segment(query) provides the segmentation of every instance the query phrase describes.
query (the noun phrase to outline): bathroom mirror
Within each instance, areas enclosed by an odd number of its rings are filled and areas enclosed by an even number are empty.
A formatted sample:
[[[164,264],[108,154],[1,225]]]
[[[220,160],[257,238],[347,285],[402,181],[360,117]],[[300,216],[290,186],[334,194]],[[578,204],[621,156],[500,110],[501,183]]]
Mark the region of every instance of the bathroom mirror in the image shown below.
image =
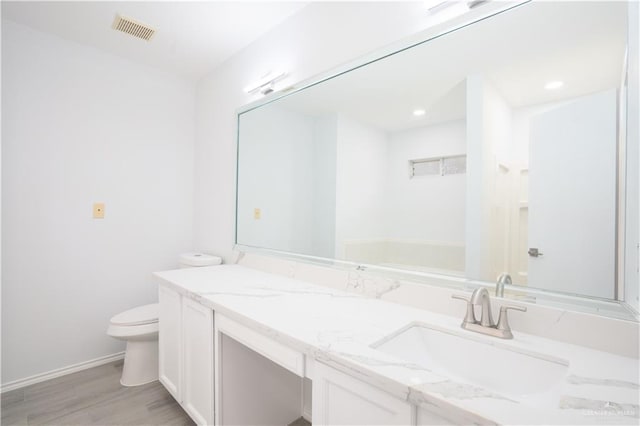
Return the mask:
[[[421,274],[431,274],[492,283],[502,274],[509,274],[515,287],[596,299],[625,301],[637,310],[638,277],[624,284],[625,275],[636,260],[638,179],[628,179],[638,169],[637,136],[627,137],[626,127],[639,119],[627,115],[628,92],[627,63],[637,59],[638,46],[628,43],[629,24],[637,26],[625,2],[533,2],[525,3],[345,72],[239,111],[236,244]]]

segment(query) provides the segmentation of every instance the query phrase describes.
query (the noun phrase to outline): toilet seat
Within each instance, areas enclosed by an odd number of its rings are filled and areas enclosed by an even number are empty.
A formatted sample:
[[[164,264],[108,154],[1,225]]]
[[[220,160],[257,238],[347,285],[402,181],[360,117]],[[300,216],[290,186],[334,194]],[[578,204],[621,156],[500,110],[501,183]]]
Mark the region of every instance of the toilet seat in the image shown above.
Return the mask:
[[[121,326],[136,326],[157,323],[159,315],[159,305],[156,303],[141,306],[125,311],[112,317],[110,321],[110,325]]]
[[[127,340],[144,340],[157,339],[158,329],[159,331],[158,318],[159,307],[157,303],[137,307],[123,312],[112,317],[106,334],[112,337]]]
[[[135,326],[121,326],[110,324],[106,333],[112,337],[124,340],[142,340],[157,339],[159,328],[157,322],[153,323]]]

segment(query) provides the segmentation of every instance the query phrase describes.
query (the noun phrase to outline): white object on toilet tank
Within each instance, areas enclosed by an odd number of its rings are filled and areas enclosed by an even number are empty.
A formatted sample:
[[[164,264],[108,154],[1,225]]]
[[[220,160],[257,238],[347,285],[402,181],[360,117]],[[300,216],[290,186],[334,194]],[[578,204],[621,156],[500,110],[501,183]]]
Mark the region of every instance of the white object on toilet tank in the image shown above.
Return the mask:
[[[222,263],[222,258],[220,257],[198,252],[193,252],[180,255],[179,260],[179,264],[180,268],[185,268],[218,265]]]

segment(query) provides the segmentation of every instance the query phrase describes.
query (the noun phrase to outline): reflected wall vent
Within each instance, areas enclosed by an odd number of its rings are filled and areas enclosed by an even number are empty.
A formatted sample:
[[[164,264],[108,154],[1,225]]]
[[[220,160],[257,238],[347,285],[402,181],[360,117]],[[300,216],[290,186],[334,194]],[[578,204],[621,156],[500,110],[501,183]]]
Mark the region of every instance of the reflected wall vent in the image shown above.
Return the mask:
[[[156,30],[149,26],[141,22],[128,17],[122,16],[118,14],[115,18],[112,27],[115,30],[117,30],[138,38],[148,41],[156,34]]]
[[[466,155],[455,155],[451,156],[438,157],[423,159],[409,160],[409,177],[411,178],[421,176],[442,176],[454,174],[462,174],[466,173]]]

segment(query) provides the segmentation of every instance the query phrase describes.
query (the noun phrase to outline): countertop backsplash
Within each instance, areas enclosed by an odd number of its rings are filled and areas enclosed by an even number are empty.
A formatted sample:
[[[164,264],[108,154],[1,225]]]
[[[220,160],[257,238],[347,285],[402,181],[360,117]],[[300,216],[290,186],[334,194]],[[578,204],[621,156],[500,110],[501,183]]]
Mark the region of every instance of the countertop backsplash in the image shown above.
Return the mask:
[[[292,278],[331,288],[352,292],[374,298],[427,310],[436,313],[463,319],[466,308],[464,301],[452,299],[450,295],[464,293],[464,291],[440,285],[434,285],[384,277],[371,272],[329,267],[261,254],[242,252],[238,257],[238,264],[251,268]],[[528,307],[526,313],[517,312],[510,314],[509,321],[517,339],[518,331],[628,357],[638,358],[640,326],[637,322],[629,321],[515,300],[492,297],[492,309],[495,316],[502,304],[516,304]]]

